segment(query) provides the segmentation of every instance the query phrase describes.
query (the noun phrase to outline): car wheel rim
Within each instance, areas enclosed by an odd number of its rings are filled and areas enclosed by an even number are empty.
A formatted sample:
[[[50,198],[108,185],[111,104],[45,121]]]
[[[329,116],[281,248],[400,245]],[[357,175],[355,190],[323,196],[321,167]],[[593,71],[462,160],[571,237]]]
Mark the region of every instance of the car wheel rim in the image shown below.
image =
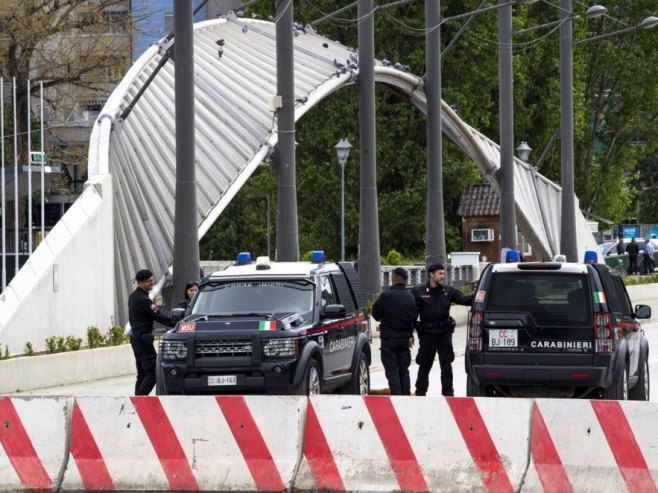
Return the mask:
[[[309,376],[308,386],[309,390],[309,395],[316,395],[320,394],[320,383],[319,374],[317,368],[313,367],[310,369]]]
[[[359,389],[360,395],[367,395],[369,387],[369,380],[368,369],[365,361],[361,360],[359,366]]]

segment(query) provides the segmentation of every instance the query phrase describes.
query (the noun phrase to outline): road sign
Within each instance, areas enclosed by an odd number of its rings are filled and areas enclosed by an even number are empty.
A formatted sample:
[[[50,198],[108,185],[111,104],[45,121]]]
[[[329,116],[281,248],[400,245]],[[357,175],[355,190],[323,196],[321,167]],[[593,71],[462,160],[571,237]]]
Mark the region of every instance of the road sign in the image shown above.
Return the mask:
[[[30,152],[30,164],[32,165],[36,165],[41,166],[45,165],[47,161],[47,157],[45,153],[41,152]]]

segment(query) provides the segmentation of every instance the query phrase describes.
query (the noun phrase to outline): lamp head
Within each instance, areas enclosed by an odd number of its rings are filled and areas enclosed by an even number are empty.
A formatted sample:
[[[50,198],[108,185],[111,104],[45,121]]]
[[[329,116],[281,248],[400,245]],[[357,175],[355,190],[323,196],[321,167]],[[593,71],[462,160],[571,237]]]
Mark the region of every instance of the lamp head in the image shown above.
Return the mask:
[[[516,149],[519,159],[525,163],[527,163],[528,162],[529,154],[532,150],[529,145],[524,141],[522,141]]]
[[[605,15],[607,12],[607,8],[603,6],[599,5],[593,5],[587,9],[585,13],[585,17],[589,19],[599,17]]]
[[[650,16],[644,19],[643,19],[639,25],[639,27],[648,29],[649,28],[655,27],[658,23],[658,17],[654,16]]]
[[[344,164],[349,157],[350,151],[352,146],[347,139],[341,139],[335,147],[339,163]]]

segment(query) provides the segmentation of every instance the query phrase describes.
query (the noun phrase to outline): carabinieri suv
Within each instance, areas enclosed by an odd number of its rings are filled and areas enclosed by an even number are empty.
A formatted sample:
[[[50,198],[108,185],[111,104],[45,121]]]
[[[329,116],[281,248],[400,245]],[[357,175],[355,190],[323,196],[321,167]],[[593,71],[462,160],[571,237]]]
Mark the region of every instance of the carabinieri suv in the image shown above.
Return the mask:
[[[595,397],[620,400],[649,400],[649,344],[637,319],[651,318],[650,306],[638,305],[633,308],[622,279],[603,264],[586,263],[530,262],[526,263],[490,264],[482,273],[469,319],[465,362],[467,377],[467,396],[561,397]]]
[[[160,395],[175,394],[232,394],[257,393],[306,395],[335,390],[350,394],[368,394],[370,386],[369,366],[371,361],[369,319],[365,315],[366,299],[357,273],[351,263],[326,263],[323,252],[315,251],[310,262],[272,262],[266,257],[259,257],[255,264],[248,253],[239,254],[236,263],[203,279],[185,317],[171,330],[164,334],[158,356],[156,393]]]

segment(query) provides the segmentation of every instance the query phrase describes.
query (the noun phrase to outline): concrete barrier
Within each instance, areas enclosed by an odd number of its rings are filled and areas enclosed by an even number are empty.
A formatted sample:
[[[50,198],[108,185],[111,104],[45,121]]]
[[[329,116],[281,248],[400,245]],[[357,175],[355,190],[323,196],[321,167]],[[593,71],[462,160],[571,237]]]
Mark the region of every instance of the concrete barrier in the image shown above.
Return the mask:
[[[349,491],[519,491],[526,468],[529,439],[531,401],[514,399],[434,398],[419,398],[372,396],[321,396],[309,398],[302,459],[294,485],[297,491]]]
[[[63,491],[93,490],[206,491],[280,491],[288,489],[292,483],[299,457],[305,397],[228,396],[222,397],[187,397],[77,398],[72,413],[69,463],[62,482]]]
[[[62,468],[66,461],[65,446],[67,433],[66,422],[68,398],[62,397],[49,398],[39,397],[13,398],[5,397],[0,399],[0,491],[43,490],[57,489]]]
[[[594,493],[627,491],[631,493],[658,492],[658,431],[655,426],[658,413],[658,403],[585,400],[537,400],[533,405],[530,454],[531,462],[522,491],[533,492],[555,491],[560,492],[574,491],[586,493]]]

